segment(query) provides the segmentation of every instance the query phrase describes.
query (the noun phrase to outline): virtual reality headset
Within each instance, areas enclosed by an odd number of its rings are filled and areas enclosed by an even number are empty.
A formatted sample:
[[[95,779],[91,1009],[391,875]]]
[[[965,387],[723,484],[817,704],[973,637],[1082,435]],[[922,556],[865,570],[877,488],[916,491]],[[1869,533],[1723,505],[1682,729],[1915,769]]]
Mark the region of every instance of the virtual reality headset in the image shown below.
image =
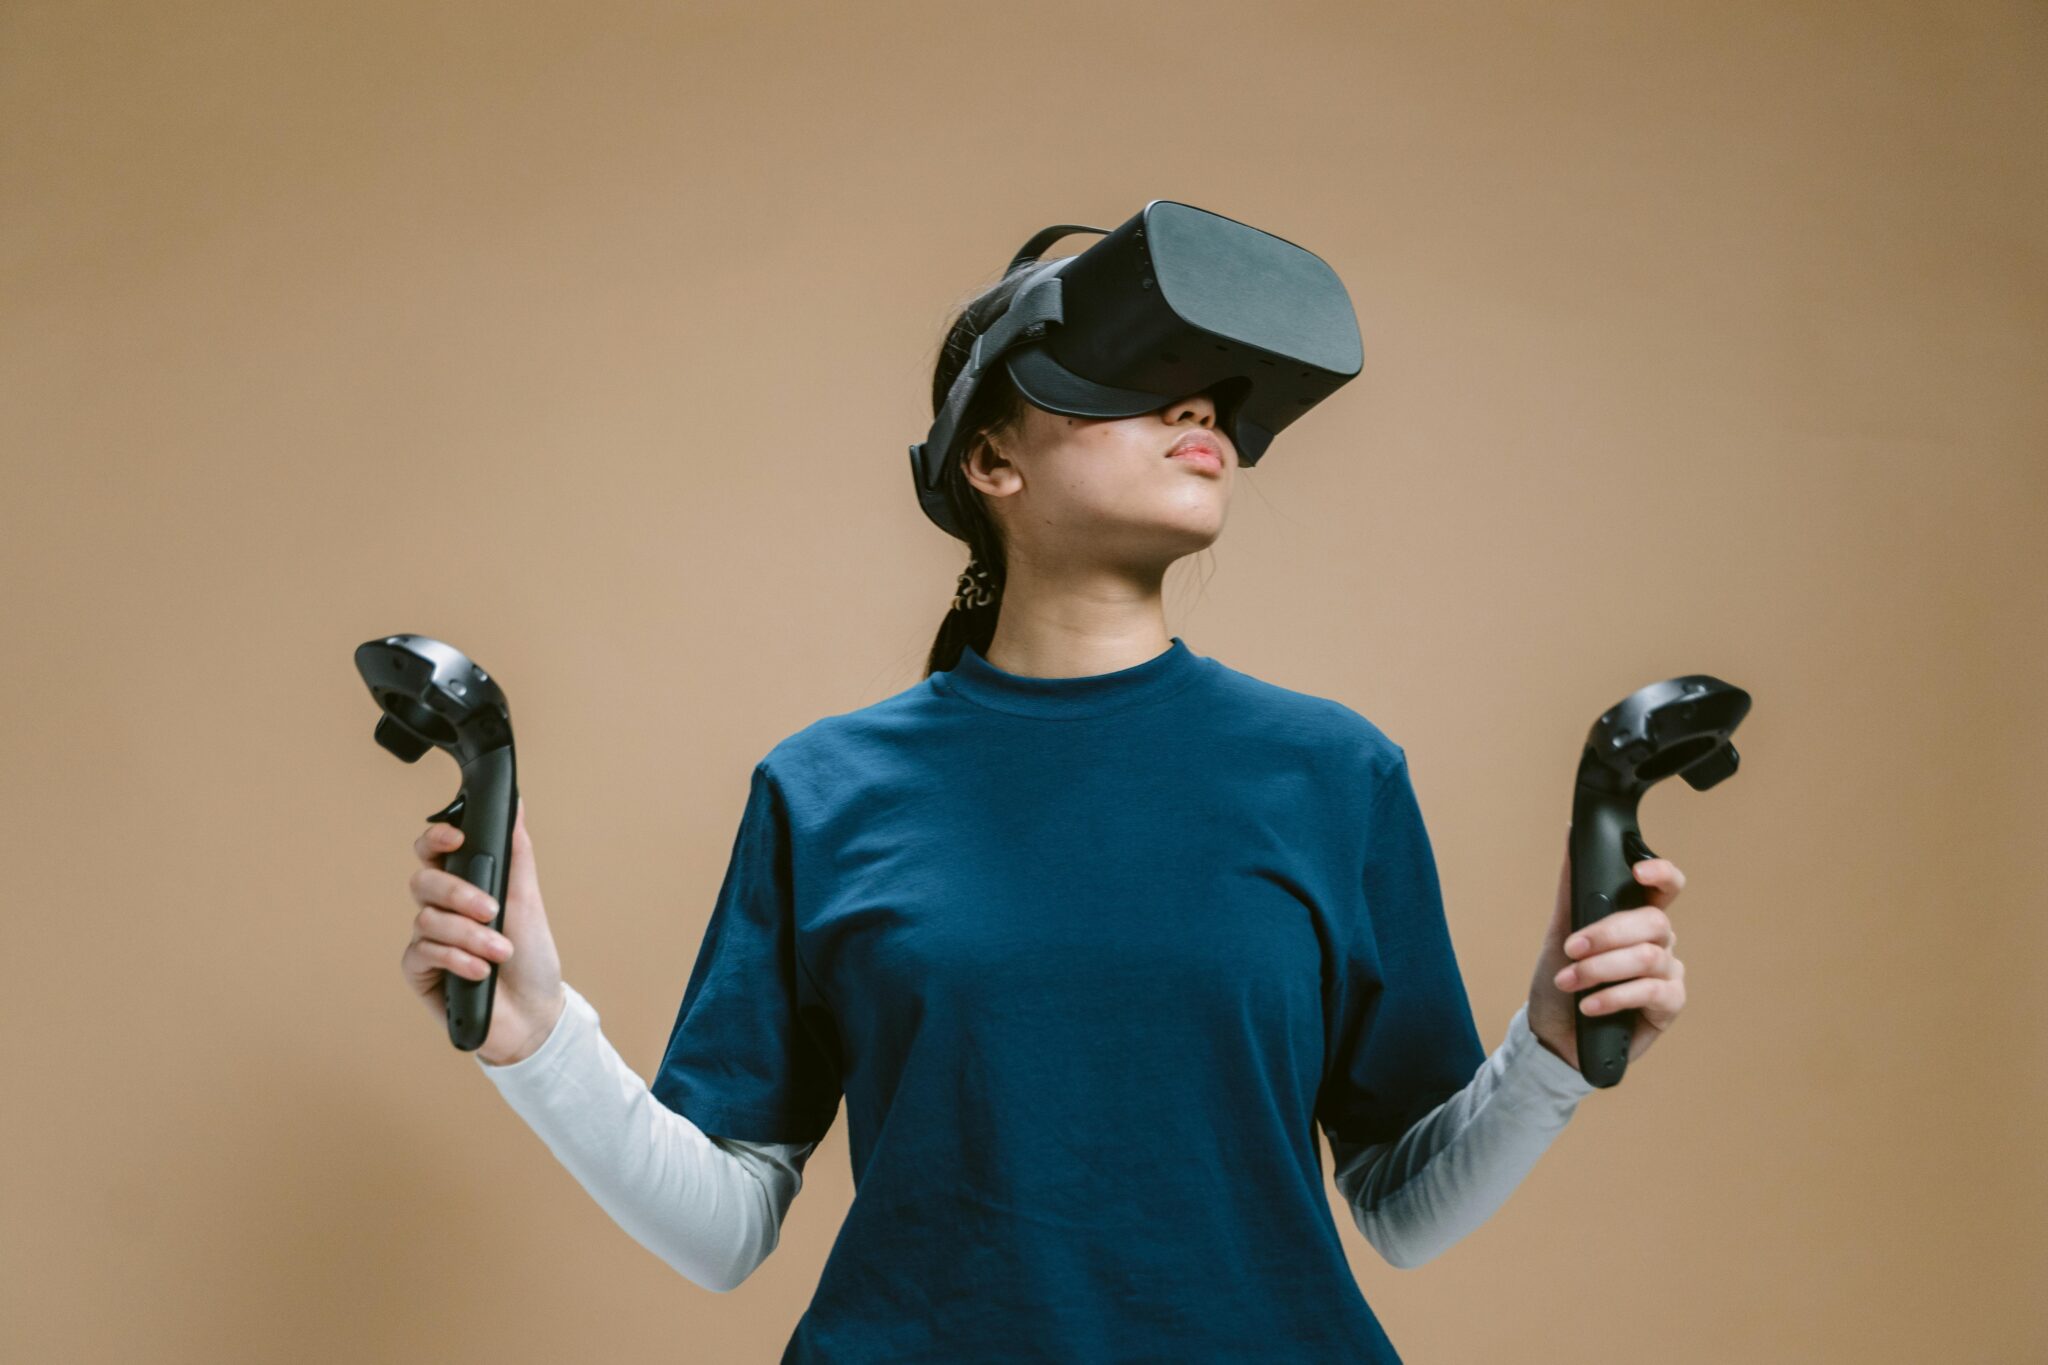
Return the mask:
[[[977,338],[925,440],[909,447],[919,506],[938,527],[963,540],[941,481],[963,435],[957,427],[988,366],[1000,359],[1022,397],[1040,408],[1070,416],[1114,418],[1155,411],[1179,399],[1206,392],[1217,404],[1218,427],[1229,435],[1243,467],[1257,464],[1276,434],[1361,371],[1362,347],[1354,309],[1341,281],[1324,260],[1292,242],[1192,205],[1155,199],[1114,230],[1060,223],[1037,232],[1011,259],[1010,270],[1035,259],[1057,239],[1078,231],[1105,235],[1082,253],[1042,263],[1019,285],[1006,308]]]

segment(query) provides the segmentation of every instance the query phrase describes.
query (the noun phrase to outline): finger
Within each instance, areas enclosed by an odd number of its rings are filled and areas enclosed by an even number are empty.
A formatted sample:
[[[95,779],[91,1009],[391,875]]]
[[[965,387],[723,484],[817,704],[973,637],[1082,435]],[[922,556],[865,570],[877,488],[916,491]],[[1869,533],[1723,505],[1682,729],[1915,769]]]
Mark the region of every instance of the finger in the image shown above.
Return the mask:
[[[462,831],[444,823],[431,823],[414,842],[414,852],[423,861],[429,861],[446,853],[459,846],[463,837]]]
[[[1552,914],[1543,941],[1546,945],[1559,941],[1571,931],[1571,914],[1569,860],[1568,855],[1561,866],[1558,887],[1554,897]]]
[[[496,918],[497,906],[490,896],[479,887],[440,868],[423,866],[408,879],[414,898],[422,906],[436,906],[458,911],[475,918],[487,920]]]
[[[524,819],[523,795],[517,807],[512,837],[512,855],[508,872],[507,901],[517,899],[523,902],[537,902],[539,898],[536,863],[531,838]]]
[[[416,933],[422,942],[439,942],[459,947],[475,956],[503,961],[512,957],[513,947],[510,939],[476,920],[441,909],[429,906],[422,909],[416,919]]]
[[[1668,949],[1675,941],[1676,935],[1666,911],[1661,906],[1650,905],[1613,912],[1571,935],[1564,944],[1565,953],[1574,959],[1583,960],[1598,953],[1640,942],[1656,942]]]
[[[1554,976],[1554,983],[1562,990],[1580,990],[1602,981],[1621,981],[1644,976],[1668,977],[1676,974],[1675,959],[1663,945],[1653,942],[1642,942],[1611,950],[1568,965]]]
[[[1609,1014],[1622,1009],[1635,1008],[1641,1010],[1644,1018],[1661,1027],[1674,1018],[1684,1005],[1685,989],[1681,981],[1663,977],[1646,977],[1620,983],[1586,996],[1579,1003],[1580,1012],[1591,1015]]]
[[[1631,871],[1637,881],[1652,888],[1652,903],[1661,905],[1666,904],[1684,890],[1685,880],[1683,872],[1668,859],[1650,858],[1633,864]]]
[[[481,980],[489,975],[491,964],[482,958],[447,943],[430,939],[422,939],[411,951],[424,961],[466,978]]]

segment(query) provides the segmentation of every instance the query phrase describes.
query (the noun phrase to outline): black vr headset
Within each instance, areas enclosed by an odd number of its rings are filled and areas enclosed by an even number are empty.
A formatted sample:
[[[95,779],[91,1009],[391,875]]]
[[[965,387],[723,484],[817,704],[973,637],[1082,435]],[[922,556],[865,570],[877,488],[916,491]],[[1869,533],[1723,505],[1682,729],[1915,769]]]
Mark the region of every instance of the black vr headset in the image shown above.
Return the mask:
[[[957,427],[986,367],[1000,358],[1022,397],[1040,408],[1070,416],[1116,418],[1153,411],[1183,397],[1207,392],[1217,404],[1218,426],[1232,438],[1241,466],[1255,465],[1276,434],[1360,371],[1363,351],[1355,314],[1344,285],[1325,261],[1290,241],[1178,201],[1154,200],[1114,230],[1067,224],[1052,225],[1035,234],[1010,261],[1012,271],[1070,232],[1105,233],[1102,239],[1077,255],[1046,261],[1028,274],[996,321],[978,336],[924,442],[909,447],[918,502],[936,526],[963,540],[941,480],[962,434]]]

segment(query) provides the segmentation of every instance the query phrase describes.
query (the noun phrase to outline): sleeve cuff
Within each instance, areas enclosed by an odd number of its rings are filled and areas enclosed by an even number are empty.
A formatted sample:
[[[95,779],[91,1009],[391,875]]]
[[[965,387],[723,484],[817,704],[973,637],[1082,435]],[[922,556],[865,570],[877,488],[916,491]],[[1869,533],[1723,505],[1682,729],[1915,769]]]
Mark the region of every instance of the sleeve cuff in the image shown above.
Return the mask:
[[[1569,1111],[1583,1098],[1598,1089],[1575,1068],[1554,1053],[1534,1034],[1527,1021],[1527,1004],[1526,1000],[1511,1018],[1503,1047],[1507,1076],[1520,1082],[1530,1091],[1560,1110]]]
[[[598,1026],[599,1017],[595,1008],[564,979],[565,1005],[553,1027],[538,1049],[516,1062],[495,1066],[474,1053],[478,1065],[493,1082],[502,1085],[525,1085],[535,1078],[551,1074],[556,1070],[575,1037]]]

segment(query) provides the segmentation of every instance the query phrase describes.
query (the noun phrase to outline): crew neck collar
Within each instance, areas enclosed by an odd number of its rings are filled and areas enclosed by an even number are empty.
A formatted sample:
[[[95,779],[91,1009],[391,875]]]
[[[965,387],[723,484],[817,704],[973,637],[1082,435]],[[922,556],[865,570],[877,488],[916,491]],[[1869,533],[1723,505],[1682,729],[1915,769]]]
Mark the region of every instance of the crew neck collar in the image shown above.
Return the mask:
[[[1205,661],[1175,635],[1167,649],[1135,665],[1105,673],[1063,677],[1045,677],[1012,673],[993,665],[972,645],[965,646],[954,668],[933,675],[934,681],[949,693],[988,708],[1020,715],[1064,719],[1109,713],[1166,697],[1193,681]]]

